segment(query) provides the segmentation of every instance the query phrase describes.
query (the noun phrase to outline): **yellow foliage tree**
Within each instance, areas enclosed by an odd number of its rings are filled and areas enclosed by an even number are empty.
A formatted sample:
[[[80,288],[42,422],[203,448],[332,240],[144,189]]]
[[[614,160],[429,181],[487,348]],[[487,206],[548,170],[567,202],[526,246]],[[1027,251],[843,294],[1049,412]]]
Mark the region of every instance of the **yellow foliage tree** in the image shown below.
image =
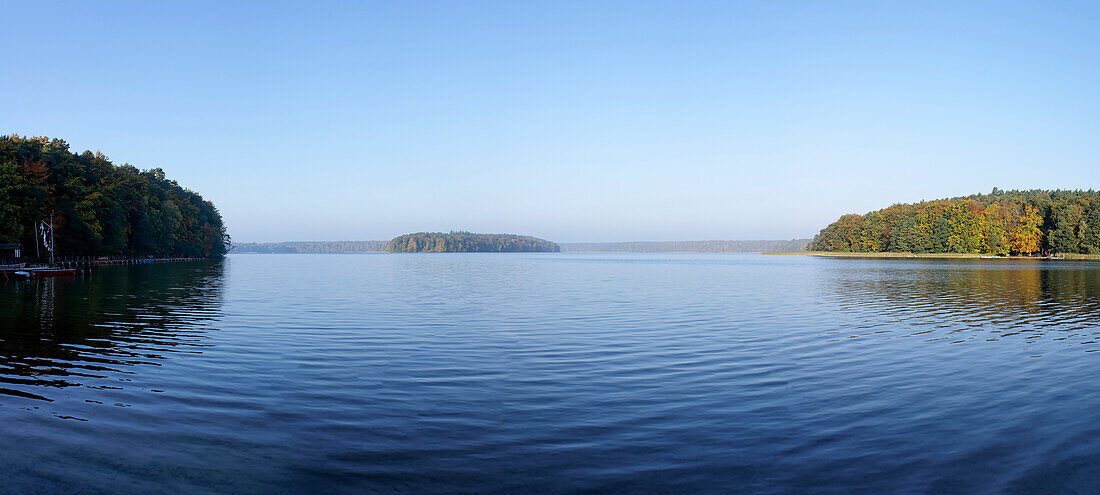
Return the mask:
[[[1010,248],[1014,252],[1024,254],[1032,254],[1040,251],[1042,247],[1042,232],[1039,227],[1042,223],[1042,218],[1039,214],[1038,210],[1030,204],[1025,204],[1023,214],[1019,216],[1017,228],[1013,232]]]

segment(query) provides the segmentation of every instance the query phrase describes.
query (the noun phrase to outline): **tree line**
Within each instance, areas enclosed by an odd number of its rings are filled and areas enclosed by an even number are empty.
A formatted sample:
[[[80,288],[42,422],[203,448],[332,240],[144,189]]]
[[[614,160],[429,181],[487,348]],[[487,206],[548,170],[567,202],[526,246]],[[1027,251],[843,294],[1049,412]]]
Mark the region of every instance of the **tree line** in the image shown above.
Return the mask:
[[[236,253],[263,253],[267,254],[284,253],[319,254],[383,252],[387,251],[388,241],[294,241],[292,242],[258,243],[234,243],[231,252]]]
[[[797,239],[793,240],[740,240],[676,241],[643,241],[596,243],[564,243],[560,244],[562,252],[620,252],[665,253],[690,252],[702,253],[773,252],[795,252],[804,250],[810,239]]]
[[[982,194],[910,204],[899,204],[863,215],[854,214],[844,215],[817,234],[807,249],[814,251],[945,253],[967,253],[1001,255],[1032,255],[1038,253],[1069,253],[1100,254],[1100,193],[1090,190],[1047,190],[1005,191],[995,188],[990,194]]]
[[[561,250],[556,243],[534,237],[509,234],[479,234],[462,231],[453,231],[449,233],[423,232],[398,236],[389,242],[387,251],[397,253],[432,252],[436,253],[449,252],[557,252]]]
[[[60,139],[9,135],[0,137],[0,243],[21,243],[25,254],[35,254],[34,246],[41,245],[37,225],[53,223],[55,253],[64,256],[176,256],[203,257],[222,256],[227,250],[230,240],[219,212],[210,201],[166,178],[162,169],[141,170],[129,164],[115,166],[103,153],[87,151],[79,154],[70,152],[68,144]]]
[[[804,250],[810,239],[796,239],[794,240],[744,240],[740,241],[726,240],[696,241],[640,241],[597,243],[558,243],[561,252],[627,252],[660,253],[692,252],[705,253],[748,252],[792,252]],[[319,254],[388,252],[389,241],[289,241],[287,242],[234,242],[231,253],[261,253],[265,254],[286,253]]]

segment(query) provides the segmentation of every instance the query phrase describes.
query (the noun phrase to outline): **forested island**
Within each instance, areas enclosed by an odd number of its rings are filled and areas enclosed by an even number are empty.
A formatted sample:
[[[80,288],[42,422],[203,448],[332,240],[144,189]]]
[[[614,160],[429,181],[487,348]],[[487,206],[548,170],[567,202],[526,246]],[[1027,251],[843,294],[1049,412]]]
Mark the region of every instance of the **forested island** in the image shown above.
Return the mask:
[[[449,233],[423,232],[398,236],[389,242],[387,251],[395,253],[414,253],[475,252],[559,252],[560,248],[556,243],[534,237],[509,234],[479,234],[461,231],[453,231]]]
[[[844,215],[821,231],[808,246],[809,251],[856,252],[965,253],[999,255],[1033,255],[1039,253],[1063,253],[1100,254],[1100,191],[1050,190],[1004,191],[994,188],[990,194],[982,194],[910,204],[899,204],[863,215],[854,214]]]
[[[741,240],[677,241],[641,241],[598,243],[560,243],[562,252],[625,252],[648,253],[744,253],[767,252],[794,252],[803,251],[811,239],[796,239],[792,240]]]
[[[101,153],[88,151],[78,154],[70,152],[68,144],[59,138],[9,136],[0,136],[0,243],[16,243],[24,245],[24,254],[33,254],[39,242],[36,226],[52,224],[55,252],[62,256],[157,256],[210,257],[224,255],[229,244],[229,238],[219,212],[210,201],[166,178],[162,169],[141,170],[129,164],[117,166]]]

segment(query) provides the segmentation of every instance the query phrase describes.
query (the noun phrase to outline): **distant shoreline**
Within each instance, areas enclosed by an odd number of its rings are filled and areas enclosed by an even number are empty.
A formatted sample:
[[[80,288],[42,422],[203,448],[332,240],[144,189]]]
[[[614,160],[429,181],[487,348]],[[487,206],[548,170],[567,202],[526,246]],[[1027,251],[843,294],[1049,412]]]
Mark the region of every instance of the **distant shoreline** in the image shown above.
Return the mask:
[[[1100,260],[1100,255],[1068,253],[1052,257],[1032,256],[994,256],[986,254],[958,253],[909,253],[887,252],[843,252],[821,251],[799,251],[797,252],[766,252],[760,254],[769,255],[793,255],[823,257],[852,258],[914,258],[937,259],[991,259],[1014,260]]]
[[[791,240],[715,240],[693,241],[637,241],[594,243],[560,243],[562,252],[605,252],[609,253],[620,252],[655,253],[754,253],[786,251],[796,252],[803,250],[812,239],[795,239]]]
[[[796,252],[804,248],[811,239],[794,239],[792,240],[719,240],[697,241],[638,241],[591,243],[558,243],[562,252],[587,253],[754,253],[771,252]],[[236,254],[334,254],[379,253],[387,252],[387,247],[390,241],[286,241],[288,242],[236,243],[230,252]]]
[[[387,252],[398,253],[495,253],[518,252],[528,253],[539,252],[560,252],[560,247],[555,242],[526,235],[490,233],[477,233],[466,231],[451,231],[446,233],[442,232],[421,232],[406,234],[396,237],[387,243]]]

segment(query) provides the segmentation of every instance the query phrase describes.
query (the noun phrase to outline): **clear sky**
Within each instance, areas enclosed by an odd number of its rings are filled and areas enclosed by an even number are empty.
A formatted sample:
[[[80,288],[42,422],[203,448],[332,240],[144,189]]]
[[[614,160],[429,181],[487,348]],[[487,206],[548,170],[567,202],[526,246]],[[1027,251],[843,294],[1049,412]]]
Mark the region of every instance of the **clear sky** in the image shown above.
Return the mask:
[[[529,234],[560,241],[759,239],[808,237],[843,213],[861,213],[899,203],[1015,188],[1100,188],[1100,3],[1094,2],[565,2],[108,2],[4,1],[3,60],[0,64],[0,133],[62,137],[76,150],[101,150],[117,163],[163,168],[169,177],[215,201],[236,241],[386,239],[405,232],[455,229]]]

